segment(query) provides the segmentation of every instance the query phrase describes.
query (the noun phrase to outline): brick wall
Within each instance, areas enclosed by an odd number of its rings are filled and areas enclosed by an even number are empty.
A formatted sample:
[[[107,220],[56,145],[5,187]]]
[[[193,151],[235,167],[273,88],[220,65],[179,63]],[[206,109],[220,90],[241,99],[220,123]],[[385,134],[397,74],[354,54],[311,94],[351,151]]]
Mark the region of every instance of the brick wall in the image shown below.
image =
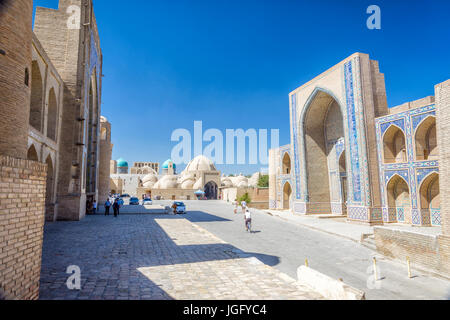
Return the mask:
[[[440,178],[440,189],[441,205],[442,225],[444,235],[450,236],[450,79],[436,86],[436,96],[437,122],[437,136],[439,152]]]
[[[15,159],[7,156],[0,156],[0,290],[6,299],[37,299],[39,294],[39,280],[40,276],[45,204],[46,165],[32,161]]]
[[[3,53],[0,53],[0,112],[2,115],[0,118],[0,153],[23,159],[27,159],[27,145],[29,117],[31,72],[32,16],[32,11],[33,5],[32,0],[5,0],[0,2],[0,49]],[[26,70],[28,71],[28,87],[25,82]]]
[[[443,274],[450,276],[450,254],[448,254],[450,246],[450,238],[446,237],[429,235],[386,227],[375,227],[374,230],[376,246],[378,252],[388,257],[400,260],[406,262],[406,258],[409,257],[414,268],[414,265]]]

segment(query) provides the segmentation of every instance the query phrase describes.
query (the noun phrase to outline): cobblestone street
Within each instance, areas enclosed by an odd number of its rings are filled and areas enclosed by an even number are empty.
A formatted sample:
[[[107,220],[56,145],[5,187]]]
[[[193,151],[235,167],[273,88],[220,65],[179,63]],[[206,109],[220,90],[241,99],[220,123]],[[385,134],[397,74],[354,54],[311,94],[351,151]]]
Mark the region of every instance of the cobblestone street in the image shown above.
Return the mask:
[[[82,222],[60,222],[46,225],[44,240],[40,295],[41,300],[56,299],[125,299],[231,299],[248,300],[255,299],[321,299],[321,296],[300,285],[291,278],[277,270],[264,264],[250,254],[243,252],[183,218],[158,215],[122,215],[116,218],[100,216],[88,216]],[[66,273],[67,268],[73,265],[79,266],[81,270],[81,290],[68,290],[66,283],[70,275]]]

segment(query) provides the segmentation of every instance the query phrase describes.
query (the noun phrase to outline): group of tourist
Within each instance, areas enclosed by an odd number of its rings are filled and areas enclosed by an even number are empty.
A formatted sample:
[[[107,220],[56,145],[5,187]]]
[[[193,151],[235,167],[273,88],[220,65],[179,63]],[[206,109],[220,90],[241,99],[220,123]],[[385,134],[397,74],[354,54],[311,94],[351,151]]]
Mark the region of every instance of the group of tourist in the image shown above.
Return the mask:
[[[252,233],[251,228],[251,224],[252,220],[251,213],[247,205],[246,201],[242,201],[239,203],[236,198],[235,203],[234,215],[238,213],[238,207],[240,206],[244,215],[244,219],[246,231]]]
[[[114,214],[114,217],[117,218],[117,217],[120,213],[120,208],[121,206],[119,198],[115,198],[113,202],[112,203],[108,197],[104,205],[105,209],[105,216],[109,216],[109,214],[111,206],[112,206]]]
[[[95,199],[93,200],[87,200],[86,205],[86,214],[94,214],[94,216],[97,212],[97,203]]]

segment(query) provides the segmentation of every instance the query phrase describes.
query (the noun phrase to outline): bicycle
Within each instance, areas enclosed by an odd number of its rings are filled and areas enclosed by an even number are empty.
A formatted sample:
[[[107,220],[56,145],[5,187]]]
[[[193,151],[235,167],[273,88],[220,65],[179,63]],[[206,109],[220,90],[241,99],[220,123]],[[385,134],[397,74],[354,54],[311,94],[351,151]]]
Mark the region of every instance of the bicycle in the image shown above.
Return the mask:
[[[251,219],[247,219],[246,222],[246,226],[247,232],[248,232],[252,233],[251,228]]]

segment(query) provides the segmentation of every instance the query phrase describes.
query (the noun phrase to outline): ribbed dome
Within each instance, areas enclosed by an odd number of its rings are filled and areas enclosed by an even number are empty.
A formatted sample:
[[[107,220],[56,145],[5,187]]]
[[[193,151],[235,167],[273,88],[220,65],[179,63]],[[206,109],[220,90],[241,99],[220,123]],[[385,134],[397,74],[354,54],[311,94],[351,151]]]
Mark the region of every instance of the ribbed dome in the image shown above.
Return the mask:
[[[200,155],[190,161],[185,170],[185,171],[189,171],[193,172],[198,171],[217,171],[212,161],[206,157],[202,155]]]
[[[155,172],[153,170],[153,172],[145,176],[142,180],[143,184],[147,183],[148,182],[154,182],[154,183],[158,181],[158,178]]]
[[[124,158],[121,158],[117,160],[117,167],[122,168],[120,167],[124,168],[122,167],[128,167],[128,162],[123,159]]]
[[[232,187],[233,185],[233,184],[232,180],[228,177],[222,177],[221,180],[221,185],[225,187]]]
[[[177,179],[178,179],[176,175],[164,175],[153,187],[153,188],[158,189],[173,189],[178,187]]]

